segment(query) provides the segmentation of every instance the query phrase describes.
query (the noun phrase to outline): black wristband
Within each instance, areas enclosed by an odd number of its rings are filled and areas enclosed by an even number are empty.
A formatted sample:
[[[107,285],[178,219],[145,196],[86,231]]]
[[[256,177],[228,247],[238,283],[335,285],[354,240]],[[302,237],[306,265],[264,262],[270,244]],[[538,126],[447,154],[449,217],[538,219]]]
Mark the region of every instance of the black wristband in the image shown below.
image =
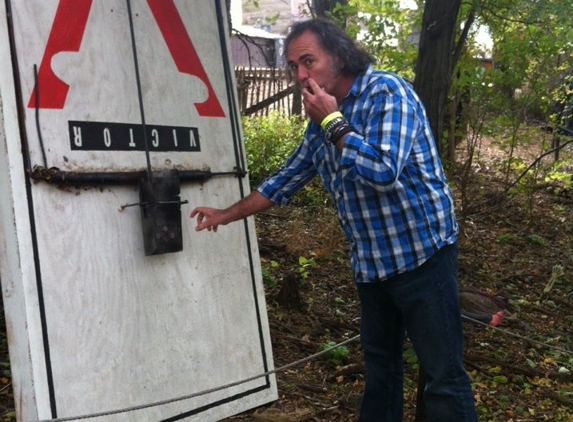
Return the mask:
[[[341,126],[336,132],[331,135],[330,141],[331,143],[336,145],[339,140],[345,135],[348,133],[353,131],[353,128],[348,124],[344,124],[346,125]]]
[[[345,123],[347,121],[342,117],[336,117],[336,118],[332,120],[325,126],[324,130],[326,135],[330,134],[335,128],[341,124]]]
[[[339,139],[346,134],[353,130],[347,121],[342,117],[337,117],[326,125],[325,130],[325,139],[331,143],[336,144]]]

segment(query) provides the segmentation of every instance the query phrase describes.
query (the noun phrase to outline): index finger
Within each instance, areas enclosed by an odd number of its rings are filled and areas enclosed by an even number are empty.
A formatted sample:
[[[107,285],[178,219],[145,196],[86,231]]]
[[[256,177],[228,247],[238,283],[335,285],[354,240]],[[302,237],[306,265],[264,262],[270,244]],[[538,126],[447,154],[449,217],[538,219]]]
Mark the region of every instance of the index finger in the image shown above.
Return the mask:
[[[321,88],[314,79],[310,78],[308,78],[308,82],[311,88],[313,93],[318,92],[316,91],[321,89]]]
[[[190,215],[191,219],[192,218],[196,215],[201,212],[201,208],[200,207],[196,207],[198,208],[193,209]]]

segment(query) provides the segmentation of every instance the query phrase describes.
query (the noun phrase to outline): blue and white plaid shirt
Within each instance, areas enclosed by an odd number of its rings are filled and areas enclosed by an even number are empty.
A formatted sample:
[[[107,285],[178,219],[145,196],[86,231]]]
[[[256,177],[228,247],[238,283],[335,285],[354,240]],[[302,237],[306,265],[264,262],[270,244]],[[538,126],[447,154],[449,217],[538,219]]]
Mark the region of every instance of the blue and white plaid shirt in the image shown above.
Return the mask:
[[[417,95],[404,80],[393,74],[369,68],[364,74],[358,76],[339,108],[354,130],[345,139],[342,154],[332,145],[324,140],[324,131],[315,122],[309,122],[302,142],[282,167],[260,185],[258,191],[278,206],[288,203],[292,195],[318,174],[333,197],[340,223],[350,244],[351,264],[356,282],[375,282],[415,269],[442,247],[456,241],[458,228],[454,212],[452,193],[446,182],[441,163],[424,109]]]

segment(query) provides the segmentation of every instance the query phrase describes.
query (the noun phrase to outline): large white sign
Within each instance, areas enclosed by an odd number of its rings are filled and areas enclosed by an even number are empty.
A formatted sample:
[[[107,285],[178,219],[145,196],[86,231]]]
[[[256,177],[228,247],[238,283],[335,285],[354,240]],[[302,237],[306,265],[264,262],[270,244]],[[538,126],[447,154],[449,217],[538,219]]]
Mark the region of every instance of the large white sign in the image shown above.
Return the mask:
[[[252,218],[215,233],[195,232],[188,214],[196,204],[224,207],[249,194],[229,46],[224,0],[9,0],[0,2],[0,187],[0,269],[18,420],[29,421],[96,414],[95,421],[214,421],[277,399],[276,382],[272,372],[273,364],[256,239]]]

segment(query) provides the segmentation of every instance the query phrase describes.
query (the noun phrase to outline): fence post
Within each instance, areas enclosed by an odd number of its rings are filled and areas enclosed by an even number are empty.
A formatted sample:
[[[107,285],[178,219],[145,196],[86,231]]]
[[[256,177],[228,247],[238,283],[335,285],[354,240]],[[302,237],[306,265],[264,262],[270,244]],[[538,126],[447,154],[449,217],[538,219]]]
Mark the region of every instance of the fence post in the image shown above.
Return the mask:
[[[292,106],[291,113],[292,116],[302,116],[302,95],[300,87],[297,83],[294,90]]]

